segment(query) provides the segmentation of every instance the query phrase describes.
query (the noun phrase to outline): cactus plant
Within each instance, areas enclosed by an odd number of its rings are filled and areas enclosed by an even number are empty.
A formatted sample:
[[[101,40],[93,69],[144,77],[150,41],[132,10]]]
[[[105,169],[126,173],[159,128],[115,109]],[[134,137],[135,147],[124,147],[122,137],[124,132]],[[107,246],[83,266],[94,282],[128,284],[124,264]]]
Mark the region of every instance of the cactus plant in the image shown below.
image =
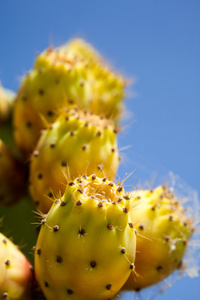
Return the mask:
[[[127,83],[121,74],[115,72],[92,46],[81,39],[74,39],[59,48],[49,47],[36,57],[33,68],[23,78],[18,90],[12,113],[12,105],[8,102],[7,91],[0,86],[0,202],[1,206],[0,225],[3,232],[9,231],[19,243],[24,242],[26,254],[30,261],[35,260],[34,265],[37,283],[31,265],[25,256],[4,236],[0,233],[0,298],[20,300],[50,300],[63,300],[67,299],[80,300],[107,300],[118,296],[118,291],[131,290],[138,291],[162,281],[177,269],[183,270],[182,260],[195,227],[193,219],[189,217],[182,204],[166,186],[159,186],[153,190],[142,190],[126,193],[121,184],[114,183],[119,161],[119,157],[116,137],[124,109],[125,88]],[[35,203],[40,220],[35,222],[32,211],[35,207],[29,196]],[[29,187],[30,194],[21,198],[22,193]],[[36,243],[33,255],[29,252]],[[5,215],[6,222],[2,226],[1,222]],[[17,145],[13,144],[12,135]],[[33,223],[37,230],[32,230]],[[29,174],[29,182],[26,180]]]

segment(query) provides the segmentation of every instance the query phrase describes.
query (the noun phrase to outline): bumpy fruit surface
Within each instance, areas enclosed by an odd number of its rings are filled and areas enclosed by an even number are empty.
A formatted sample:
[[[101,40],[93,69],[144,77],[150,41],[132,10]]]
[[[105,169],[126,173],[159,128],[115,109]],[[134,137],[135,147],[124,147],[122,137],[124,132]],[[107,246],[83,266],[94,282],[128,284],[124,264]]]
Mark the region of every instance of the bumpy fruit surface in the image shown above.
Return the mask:
[[[90,45],[81,39],[72,39],[69,43],[62,47],[63,51],[67,51],[69,56],[74,60],[74,56],[77,60],[83,60],[87,63],[88,75],[88,79],[90,83],[90,93],[89,98],[84,105],[87,107],[95,114],[103,115],[108,118],[111,118],[117,121],[121,116],[124,111],[123,99],[125,95],[124,89],[127,83],[125,79],[118,73],[114,73],[109,65],[104,60],[102,56]]]
[[[75,40],[66,45],[56,49],[48,49],[41,53],[36,59],[33,69],[25,76],[19,89],[14,108],[14,117],[15,137],[16,143],[21,151],[26,155],[30,154],[34,148],[40,134],[41,129],[45,128],[46,125],[45,120],[50,123],[54,122],[60,111],[61,108],[75,104],[81,109],[86,108],[90,109],[93,113],[106,115],[108,117],[118,119],[122,112],[125,82],[122,76],[114,73],[102,60],[93,48],[81,40]]]
[[[5,144],[0,138],[0,204],[6,205],[10,205],[16,203],[20,198],[25,191],[25,177],[26,171],[24,166]]]
[[[109,181],[105,178],[101,179],[92,174],[90,177],[82,176],[68,183],[65,193],[62,198],[55,201],[47,215],[41,222],[41,228],[38,239],[35,252],[35,266],[36,278],[44,293],[46,298],[49,300],[71,299],[78,300],[110,299],[116,294],[134,269],[135,250],[136,244],[135,231],[129,217],[130,201],[121,186],[116,186],[113,182]]]
[[[0,233],[0,299],[21,300],[26,300],[30,299],[31,289],[33,281],[33,276],[32,267],[30,263],[20,250],[19,251],[16,245],[15,245],[8,239],[2,234]]]
[[[186,217],[186,213],[179,200],[178,201],[168,188],[164,186],[159,186],[153,190],[145,190],[137,191],[134,195],[130,195],[132,203],[135,207],[134,214],[131,213],[131,219],[134,224],[138,232],[137,239],[137,247],[136,254],[135,269],[139,276],[136,277],[130,276],[123,289],[138,290],[147,287],[161,281],[171,274],[175,270],[181,267],[183,256],[187,247],[188,242],[193,232],[192,221],[190,218]]]
[[[113,123],[92,114],[76,110],[70,110],[61,115],[42,135],[33,153],[30,168],[30,192],[38,209],[44,213],[48,212],[54,197],[58,197],[64,193],[67,182],[83,174],[88,175],[95,173],[101,177],[107,176],[109,180],[113,180],[117,171],[119,160],[116,137],[116,132]]]

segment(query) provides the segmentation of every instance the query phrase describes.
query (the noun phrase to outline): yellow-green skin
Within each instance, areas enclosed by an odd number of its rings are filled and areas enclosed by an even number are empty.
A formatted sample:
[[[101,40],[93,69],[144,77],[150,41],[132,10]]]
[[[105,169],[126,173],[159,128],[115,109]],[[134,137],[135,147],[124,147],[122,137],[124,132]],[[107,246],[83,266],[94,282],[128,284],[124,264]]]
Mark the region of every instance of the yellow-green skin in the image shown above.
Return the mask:
[[[98,63],[106,66],[107,64],[104,60],[103,62],[103,57],[88,43],[82,39],[80,38],[74,38],[67,43],[61,47],[60,48],[60,52],[61,50],[64,54],[67,50],[68,54],[68,56],[73,59],[75,56],[76,60],[83,60],[87,61],[91,64],[94,64],[98,62]]]
[[[32,267],[30,263],[20,250],[8,239],[0,232],[0,299],[19,300],[27,300],[31,299],[31,288],[33,284],[33,276]]]
[[[10,205],[15,204],[18,200],[19,202],[20,198],[25,191],[26,189],[26,178],[25,180],[26,171],[24,166],[11,150],[10,150],[4,142],[0,139],[0,205]]]
[[[63,300],[67,299],[80,300],[102,300],[112,298],[120,289],[132,271],[134,265],[136,241],[134,228],[130,225],[129,212],[129,200],[124,199],[124,190],[117,191],[118,187],[111,182],[105,179],[97,178],[93,175],[88,178],[84,176],[68,184],[64,196],[53,204],[45,219],[43,219],[35,251],[35,270],[36,278],[47,300]]]
[[[160,282],[172,273],[172,272],[181,267],[183,256],[187,247],[187,244],[194,230],[192,226],[191,220],[186,217],[185,212],[181,204],[165,186],[159,186],[153,190],[144,190],[138,191],[131,196],[132,205],[135,207],[134,214],[131,212],[131,219],[135,226],[138,232],[137,239],[137,244],[135,266],[135,270],[138,274],[138,276],[130,276],[123,289],[128,290],[139,290]]]
[[[103,58],[92,46],[81,39],[73,39],[67,43],[67,44],[60,48],[62,52],[67,51],[69,56],[73,59],[74,57],[78,60],[82,60],[86,62],[89,74],[88,78],[91,84],[90,83],[91,94],[92,96],[89,101],[86,102],[87,107],[91,110],[92,113],[106,116],[107,118],[111,118],[118,121],[124,111],[124,107],[123,100],[125,93],[124,89],[127,84],[126,80],[119,73],[115,73]]]
[[[72,104],[76,104],[81,109],[86,108],[91,110],[91,112],[111,118],[118,119],[122,112],[123,108],[122,100],[124,96],[125,81],[121,76],[112,72],[100,59],[96,52],[89,46],[85,43],[81,41],[77,44],[77,40],[68,45],[57,49],[47,49],[37,57],[33,68],[24,78],[19,89],[14,107],[14,114],[13,121],[15,130],[14,133],[16,143],[23,154],[27,157],[33,150],[40,135],[40,130],[46,128],[47,123],[53,123],[63,107],[68,107]]]
[[[116,133],[113,124],[108,123],[108,121],[88,113],[84,113],[80,111],[71,110],[62,114],[42,135],[33,153],[30,165],[30,178],[29,176],[30,185],[29,190],[38,210],[47,213],[50,208],[55,197],[59,197],[64,193],[67,182],[83,174],[90,175],[94,173],[101,177],[107,176],[109,180],[113,180],[116,174],[119,162],[119,156],[117,146]]]

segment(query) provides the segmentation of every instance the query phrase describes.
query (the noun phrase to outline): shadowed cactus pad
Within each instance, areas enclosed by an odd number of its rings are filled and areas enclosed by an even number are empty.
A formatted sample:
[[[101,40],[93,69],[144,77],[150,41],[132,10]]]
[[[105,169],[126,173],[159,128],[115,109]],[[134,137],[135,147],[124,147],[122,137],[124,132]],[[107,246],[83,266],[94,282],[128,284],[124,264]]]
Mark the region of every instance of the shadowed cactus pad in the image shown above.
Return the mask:
[[[119,161],[116,137],[116,132],[115,128],[111,122],[107,120],[86,112],[70,110],[61,115],[42,135],[33,154],[30,169],[30,192],[39,210],[45,213],[48,211],[52,203],[53,196],[57,197],[64,192],[66,183],[83,174],[90,175],[94,173],[101,177],[107,176],[111,181],[115,177]]]
[[[101,179],[92,174],[90,177],[83,176],[78,178],[74,181],[68,183],[65,193],[62,198],[55,201],[47,215],[41,221],[41,228],[38,239],[35,252],[35,264],[36,278],[44,293],[46,298],[49,300],[61,299],[86,300],[110,299],[117,293],[128,277],[134,268],[136,240],[135,235],[135,231],[129,218],[130,202],[121,186],[116,186],[113,182],[109,181],[105,178]]]
[[[2,87],[0,82],[0,128],[2,124],[2,123],[6,122],[9,119],[11,111],[12,105],[13,100],[15,96],[14,92],[11,91]]]
[[[6,144],[14,149],[15,147],[14,139],[13,134],[12,120],[13,104],[15,97],[15,93],[12,91],[4,88],[0,82],[0,139],[2,139]]]
[[[174,270],[179,269],[182,265],[182,259],[186,249],[189,240],[194,230],[193,228],[192,219],[186,216],[186,212],[182,205],[180,200],[176,199],[170,190],[164,186],[159,186],[153,190],[142,190],[132,194],[130,194],[131,200],[135,206],[134,214],[131,213],[131,219],[134,224],[138,232],[137,239],[137,249],[136,254],[135,269],[139,276],[136,279],[130,276],[123,289],[133,289],[138,290],[154,284],[164,279],[171,274]]]
[[[6,96],[3,89],[0,84],[0,126],[6,119],[7,121],[7,119],[9,115],[9,103],[6,98]]]
[[[5,144],[0,138],[0,205],[10,205],[16,203],[20,198],[25,191],[26,190],[25,177],[26,172],[24,166]]]
[[[8,239],[4,235],[0,233],[0,299],[19,300],[27,300],[31,299],[30,294],[31,296],[31,289],[33,282],[33,276],[32,267],[30,263],[27,259],[22,253],[22,252],[18,250],[16,245],[15,245]]]
[[[75,104],[81,109],[85,108],[90,109],[94,114],[105,115],[110,118],[118,119],[123,110],[122,100],[124,96],[125,81],[119,74],[115,74],[103,61],[99,54],[90,46],[82,40],[72,40],[70,43],[56,49],[48,49],[41,53],[36,59],[33,69],[25,76],[19,89],[14,108],[14,117],[15,137],[16,143],[21,150],[26,156],[31,153],[39,137],[41,129],[45,128],[45,121],[52,123],[60,113],[60,109]]]

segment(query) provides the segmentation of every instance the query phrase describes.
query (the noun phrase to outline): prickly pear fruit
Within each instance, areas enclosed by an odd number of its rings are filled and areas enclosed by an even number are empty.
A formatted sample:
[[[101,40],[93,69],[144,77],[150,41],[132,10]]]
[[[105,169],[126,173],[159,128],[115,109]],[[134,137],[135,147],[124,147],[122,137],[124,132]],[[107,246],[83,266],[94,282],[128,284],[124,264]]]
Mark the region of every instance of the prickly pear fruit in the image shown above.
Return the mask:
[[[191,218],[186,216],[186,212],[181,203],[166,186],[159,186],[153,190],[144,190],[138,191],[134,194],[130,195],[132,202],[135,206],[134,214],[130,212],[132,221],[138,231],[137,240],[137,248],[136,253],[135,270],[140,275],[136,278],[130,276],[123,289],[133,290],[139,290],[154,284],[164,279],[177,269],[181,267],[183,256],[187,247],[188,242],[194,230]]]
[[[107,176],[109,180],[113,180],[117,171],[119,160],[116,137],[116,132],[112,122],[95,115],[77,110],[69,110],[61,115],[41,136],[32,156],[32,160],[30,164],[30,193],[38,209],[44,213],[47,213],[52,204],[53,196],[58,197],[64,193],[67,181],[72,180],[83,174],[90,175],[94,173],[98,176],[102,177]]]
[[[89,109],[95,114],[101,114],[107,117],[116,120],[120,118],[124,110],[123,103],[123,98],[125,94],[124,89],[126,84],[126,80],[119,74],[114,73],[98,52],[90,45],[81,39],[74,39],[64,46],[63,45],[63,50],[68,52],[70,57],[74,58],[87,61],[87,64],[89,72],[89,79],[92,83],[91,87],[91,93],[92,97],[89,103]]]
[[[106,178],[100,179],[94,174],[88,177],[84,176],[78,178],[73,181],[68,183],[66,190],[62,198],[55,201],[48,213],[41,219],[41,228],[37,242],[35,253],[35,266],[36,278],[45,295],[46,299],[51,300],[70,299],[79,300],[110,299],[116,294],[134,269],[136,234],[132,224],[129,219],[130,201],[121,186],[117,186]]]
[[[26,300],[30,299],[31,292],[31,288],[33,283],[33,276],[32,267],[30,263],[21,251],[8,239],[1,233],[0,234],[0,292],[0,296],[2,299],[19,300]]]
[[[34,67],[24,78],[18,92],[14,107],[14,116],[15,140],[19,148],[26,156],[32,152],[40,135],[40,131],[46,127],[45,120],[50,123],[54,122],[59,113],[61,108],[74,104],[78,105],[80,109],[89,108],[93,113],[100,114],[106,114],[107,117],[118,118],[122,111],[122,99],[124,95],[125,80],[119,75],[114,73],[102,60],[92,47],[82,41],[76,42],[71,41],[69,45],[54,49],[49,48],[39,55],[36,59]]]
[[[6,205],[10,205],[16,203],[20,198],[25,191],[26,181],[25,179],[26,175],[26,171],[25,167],[20,161],[11,151],[0,138],[0,204]]]

